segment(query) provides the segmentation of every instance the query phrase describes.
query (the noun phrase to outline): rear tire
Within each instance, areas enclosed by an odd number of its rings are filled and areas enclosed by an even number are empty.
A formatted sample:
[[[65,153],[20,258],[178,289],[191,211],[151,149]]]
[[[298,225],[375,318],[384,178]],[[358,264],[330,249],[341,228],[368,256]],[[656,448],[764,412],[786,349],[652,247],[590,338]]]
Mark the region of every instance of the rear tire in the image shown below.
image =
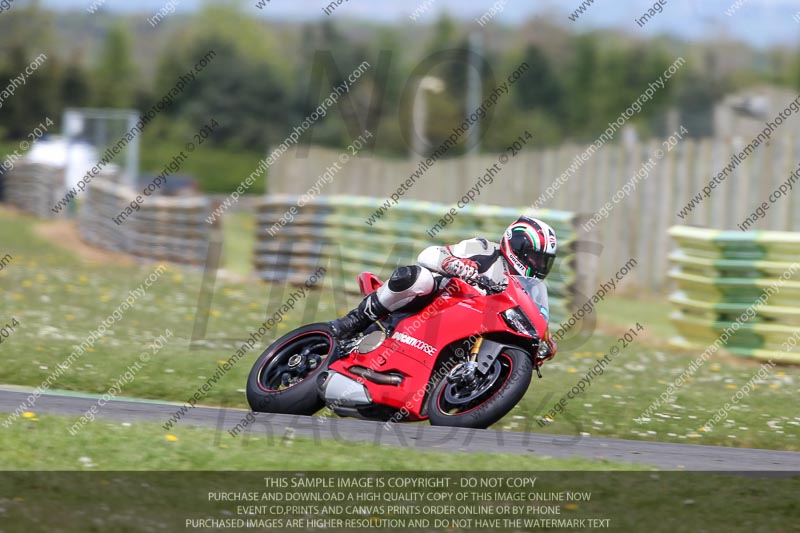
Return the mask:
[[[313,415],[325,405],[319,396],[316,383],[316,377],[327,368],[337,350],[337,343],[333,336],[328,323],[315,323],[294,330],[277,340],[264,351],[256,361],[249,375],[246,389],[248,402],[252,411],[304,415]]]
[[[485,429],[503,418],[524,396],[530,384],[533,368],[529,355],[520,349],[507,348],[500,353],[485,379],[489,384],[477,385],[473,391],[462,385],[448,381],[448,376],[444,377],[433,390],[428,401],[428,415],[431,425]],[[470,399],[472,394],[477,394],[476,398]],[[487,390],[481,390],[482,385]]]

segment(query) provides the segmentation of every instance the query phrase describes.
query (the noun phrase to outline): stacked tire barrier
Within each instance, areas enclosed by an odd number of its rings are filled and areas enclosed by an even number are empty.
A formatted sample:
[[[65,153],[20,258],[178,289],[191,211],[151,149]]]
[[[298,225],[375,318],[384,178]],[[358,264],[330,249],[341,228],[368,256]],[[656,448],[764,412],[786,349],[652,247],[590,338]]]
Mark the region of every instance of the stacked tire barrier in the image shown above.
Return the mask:
[[[680,226],[669,229],[679,248],[669,256],[674,266],[670,273],[678,288],[669,298],[675,309],[672,320],[680,336],[674,339],[675,344],[694,349],[704,349],[720,340],[726,340],[724,348],[741,357],[787,363],[800,363],[800,312],[800,233],[784,232],[754,232],[722,231]]]
[[[347,292],[357,292],[356,275],[365,270],[386,278],[396,266],[415,263],[419,251],[433,244],[451,244],[476,236],[497,240],[507,225],[519,216],[521,209],[486,206],[467,206],[454,217],[454,221],[432,237],[428,232],[452,206],[442,204],[407,200],[395,206],[371,225],[366,222],[384,202],[374,198],[347,196],[318,197],[313,203],[300,206],[300,196],[271,195],[261,200],[257,207],[257,242],[255,254],[255,266],[260,278],[266,281],[287,281],[291,283],[302,283],[321,265],[341,271]],[[592,278],[576,260],[578,216],[564,211],[538,210],[535,215],[553,226],[559,238],[559,257],[547,282],[549,291],[552,320],[561,322],[567,318],[578,301],[582,302],[578,281]]]
[[[138,214],[134,214],[130,219],[120,226],[116,225],[112,220],[130,204],[130,194],[125,193],[121,187],[102,181],[93,181],[81,199],[82,203],[78,218],[79,231],[84,241],[96,247],[119,252],[130,252],[133,232],[137,230],[138,224],[136,220]]]
[[[131,254],[142,258],[186,264],[203,264],[207,256],[211,227],[205,219],[211,214],[211,204],[207,197],[164,197],[155,196],[145,197],[138,209],[117,224],[113,219],[119,216],[137,198],[137,193],[116,184],[94,180],[85,193],[78,217],[81,236],[88,243],[98,247]]]
[[[24,211],[32,214],[40,218],[52,218],[58,216],[52,209],[64,191],[64,172],[61,168],[49,166],[19,162],[14,168],[3,176],[6,202]],[[68,210],[62,210],[60,214],[64,214]]]

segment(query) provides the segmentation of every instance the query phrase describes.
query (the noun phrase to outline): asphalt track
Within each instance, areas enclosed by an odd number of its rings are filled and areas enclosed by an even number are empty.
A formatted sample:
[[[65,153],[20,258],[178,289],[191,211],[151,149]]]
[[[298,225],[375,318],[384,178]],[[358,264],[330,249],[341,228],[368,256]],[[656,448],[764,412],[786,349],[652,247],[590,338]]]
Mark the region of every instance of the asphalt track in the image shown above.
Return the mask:
[[[753,472],[800,472],[800,452],[793,452],[626,440],[620,439],[555,435],[551,434],[435,427],[424,424],[386,424],[361,420],[258,413],[250,424],[236,437],[245,441],[256,434],[277,441],[293,436],[311,438],[323,445],[327,439],[354,442],[363,442],[432,451],[453,452],[488,452],[518,454],[533,454],[544,457],[564,458],[577,457],[593,460],[607,460],[648,465],[667,470]],[[165,424],[182,404],[178,404],[132,399],[114,399],[98,410],[97,418],[131,422],[143,421]],[[40,397],[32,410],[39,414],[79,417],[97,402],[98,396],[54,391]],[[189,410],[178,424],[215,428],[218,433],[226,432],[242,422],[248,410],[198,407]],[[31,389],[0,385],[0,413],[11,413],[30,395]],[[467,458],[465,468],[470,465]]]

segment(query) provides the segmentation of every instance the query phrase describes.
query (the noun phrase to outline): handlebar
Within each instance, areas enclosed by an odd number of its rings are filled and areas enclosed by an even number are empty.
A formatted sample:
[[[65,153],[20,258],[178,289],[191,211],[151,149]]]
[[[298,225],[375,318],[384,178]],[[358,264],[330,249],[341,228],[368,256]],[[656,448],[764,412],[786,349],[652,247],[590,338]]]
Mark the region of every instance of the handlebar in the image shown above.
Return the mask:
[[[471,285],[480,287],[491,293],[498,293],[502,292],[506,289],[505,285],[495,283],[495,282],[486,276],[478,276],[471,280],[466,280],[457,276],[445,273],[442,275],[447,278],[457,278]]]
[[[473,280],[475,284],[493,293],[498,293],[503,292],[506,288],[506,286],[501,284],[496,283],[488,277],[484,276],[479,276]]]

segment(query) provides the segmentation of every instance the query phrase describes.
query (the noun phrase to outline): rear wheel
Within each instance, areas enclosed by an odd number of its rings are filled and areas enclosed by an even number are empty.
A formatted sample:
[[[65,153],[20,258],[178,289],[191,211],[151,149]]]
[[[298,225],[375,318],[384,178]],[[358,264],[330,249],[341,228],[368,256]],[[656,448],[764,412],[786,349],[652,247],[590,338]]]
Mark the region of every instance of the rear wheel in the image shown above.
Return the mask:
[[[471,362],[461,363],[454,367],[439,383],[434,389],[428,401],[428,415],[431,425],[477,428],[486,428],[498,421],[510,411],[523,397],[530,383],[533,368],[529,355],[520,349],[505,349],[497,358],[491,367],[484,375],[479,374]]]
[[[298,328],[276,341],[262,353],[251,370],[247,384],[247,399],[252,411],[292,414],[312,415],[325,405],[318,393],[315,378],[331,361],[331,355],[336,352],[337,346],[327,323],[317,323]]]

